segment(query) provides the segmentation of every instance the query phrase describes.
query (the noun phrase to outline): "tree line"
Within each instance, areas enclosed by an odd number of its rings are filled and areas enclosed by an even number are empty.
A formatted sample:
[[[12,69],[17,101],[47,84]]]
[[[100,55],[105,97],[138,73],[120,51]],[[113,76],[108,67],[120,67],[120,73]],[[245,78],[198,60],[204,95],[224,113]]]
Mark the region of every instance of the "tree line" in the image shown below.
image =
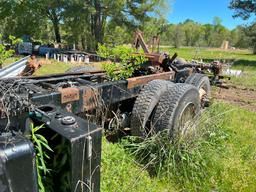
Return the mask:
[[[160,22],[157,20],[152,19],[146,26],[144,31],[147,37],[149,38],[155,34],[158,34],[161,38],[161,45],[169,45],[173,46],[177,48],[181,46],[189,46],[196,47],[194,46],[207,47],[221,47],[223,41],[229,41],[230,46],[238,48],[250,48],[250,38],[246,33],[247,27],[243,26],[237,26],[235,29],[231,30],[228,29],[224,26],[222,24],[221,18],[217,17],[214,17],[212,23],[206,24],[201,24],[192,20],[188,19],[182,23],[176,24],[169,24],[164,21]]]
[[[139,27],[153,15],[160,15],[160,11],[167,7],[165,0],[111,0],[20,0],[1,0],[0,5],[0,19],[1,31],[4,35],[9,34],[17,36],[27,35],[31,37],[35,40],[39,40],[44,42],[71,43],[81,44],[84,49],[90,50],[96,48],[98,43],[103,43],[105,35],[111,26],[118,26],[121,28],[129,28],[131,31],[135,28]]]
[[[250,31],[254,31],[247,26],[239,26],[232,31],[223,26],[220,18],[215,17],[211,23],[207,24],[201,24],[189,19],[179,24],[169,24],[164,15],[168,10],[168,0],[93,0],[1,0],[0,5],[0,33],[7,38],[10,34],[19,37],[30,37],[33,41],[37,41],[43,44],[47,44],[60,43],[69,45],[75,44],[82,49],[94,52],[97,47],[98,43],[105,43],[111,45],[123,44],[132,42],[134,31],[138,28],[144,32],[145,39],[149,40],[154,36],[159,36],[161,39],[161,44],[178,47],[183,46],[193,46],[220,47],[223,40],[229,41],[231,46],[239,48],[249,48],[254,46],[252,42],[254,40],[252,36],[248,35]],[[235,1],[231,1],[230,8],[237,9],[236,7],[232,6]]]

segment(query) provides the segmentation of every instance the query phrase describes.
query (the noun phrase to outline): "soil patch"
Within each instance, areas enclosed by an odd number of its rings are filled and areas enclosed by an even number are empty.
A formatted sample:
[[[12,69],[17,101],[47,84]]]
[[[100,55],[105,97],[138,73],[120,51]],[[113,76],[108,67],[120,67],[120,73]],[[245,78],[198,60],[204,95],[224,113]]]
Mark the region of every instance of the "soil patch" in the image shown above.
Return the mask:
[[[256,90],[254,89],[248,89],[243,87],[229,86],[229,89],[223,88],[218,87],[215,91],[214,89],[213,96],[214,98],[228,103],[248,109],[252,111],[256,112]]]

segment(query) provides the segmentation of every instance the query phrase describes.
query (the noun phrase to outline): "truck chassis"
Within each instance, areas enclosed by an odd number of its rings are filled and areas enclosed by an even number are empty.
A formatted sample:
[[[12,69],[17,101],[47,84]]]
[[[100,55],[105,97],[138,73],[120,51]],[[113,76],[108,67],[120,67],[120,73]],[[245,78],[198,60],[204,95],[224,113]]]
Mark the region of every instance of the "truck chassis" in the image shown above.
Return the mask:
[[[61,143],[67,146],[57,155],[55,151],[50,154],[49,167],[53,172],[51,176],[51,180],[54,184],[53,191],[100,191],[100,171],[102,131],[104,127],[111,129],[112,120],[119,115],[121,119],[122,128],[131,127],[131,121],[137,118],[133,114],[136,102],[143,101],[143,98],[138,99],[142,94],[144,97],[151,98],[146,91],[151,82],[158,81],[162,84],[166,85],[166,90],[176,90],[174,82],[176,72],[172,71],[130,78],[125,80],[113,81],[107,81],[106,74],[99,71],[92,71],[85,73],[73,73],[35,77],[23,77],[0,80],[1,93],[0,120],[0,191],[9,192],[38,191],[36,164],[36,157],[34,147],[30,140],[26,135],[29,135],[31,121],[36,125],[43,125],[47,128],[42,130],[42,134],[46,137],[50,145],[53,149]],[[190,81],[192,85],[182,90],[186,98],[185,90],[198,90],[195,96],[196,102],[198,96],[198,101],[205,99],[201,90],[205,86],[199,78],[191,77]],[[132,130],[126,129],[121,130],[134,135],[145,137],[139,130],[141,127],[146,132],[146,123],[141,123],[145,125],[134,125]],[[67,159],[61,168],[53,165],[52,159],[64,158],[64,155]],[[64,182],[62,178],[64,170],[68,172],[69,176]],[[150,113],[156,107],[158,100],[148,100],[150,104],[155,103]],[[60,187],[66,183],[71,184],[65,190]],[[185,102],[186,100],[176,100],[177,105]],[[142,118],[150,119],[150,114]],[[160,93],[155,86],[156,93]],[[178,87],[184,87],[179,84]]]

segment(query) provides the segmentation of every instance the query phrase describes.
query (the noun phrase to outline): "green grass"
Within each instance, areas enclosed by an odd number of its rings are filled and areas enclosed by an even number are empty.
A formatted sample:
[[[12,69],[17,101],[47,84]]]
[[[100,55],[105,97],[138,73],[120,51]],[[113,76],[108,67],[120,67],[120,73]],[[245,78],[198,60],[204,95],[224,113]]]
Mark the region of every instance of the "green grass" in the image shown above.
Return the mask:
[[[137,191],[154,192],[165,191],[167,192],[176,191],[174,185],[172,185],[171,181],[167,181],[163,179],[154,178],[150,176],[145,167],[135,162],[134,157],[126,152],[123,147],[119,144],[113,144],[106,141],[106,139],[103,139],[103,145],[102,164],[101,169],[102,173],[101,178],[101,191],[104,192],[118,192],[116,191],[123,192]]]
[[[184,58],[188,60],[197,59],[202,59],[205,61],[211,61],[216,59],[229,60],[241,60],[252,61],[256,61],[256,55],[254,55],[248,50],[222,50],[218,49],[202,48],[198,48],[186,47],[184,48],[177,48],[179,49],[173,48],[168,49],[165,51],[168,51],[171,55],[175,53],[178,53],[178,56]]]
[[[70,63],[59,62],[52,60],[51,59],[49,64],[45,64],[34,73],[35,76],[39,76],[53,74],[63,73],[67,70],[73,67],[80,66],[90,66],[95,68],[96,69],[101,68],[101,63],[84,64]]]
[[[78,66],[77,65],[69,63],[59,62],[53,61],[55,60],[49,60],[51,61],[50,64],[46,64],[37,71],[36,72],[34,75],[46,75],[59,73],[63,73],[68,69],[74,66]],[[14,56],[5,60],[3,66],[8,66],[8,65],[13,63],[21,59],[26,56]],[[41,60],[41,58],[37,58],[40,60]]]
[[[5,60],[4,65],[3,63],[3,67],[7,66],[21,59],[22,58],[24,57],[22,56],[14,56],[12,57],[11,57]]]
[[[59,62],[52,61],[50,64],[46,64],[41,67],[41,68],[36,71],[34,75],[37,76],[53,74],[63,73],[67,70],[73,66],[73,65],[69,63]]]
[[[229,139],[224,143],[225,150],[221,151],[214,149],[212,157],[218,161],[221,166],[216,178],[218,188],[222,191],[256,191],[256,141],[255,143],[256,135],[256,118],[255,113],[242,109],[236,107],[228,106],[221,104],[220,107],[220,112],[224,108],[232,109],[232,111],[226,114],[224,118],[224,122],[221,128],[228,131],[230,135]]]
[[[115,144],[110,144],[105,141],[103,144],[103,154],[102,185],[103,191],[178,191],[210,191],[214,190],[221,191],[255,191],[256,189],[256,127],[256,118],[255,113],[249,111],[221,103],[217,103],[211,107],[204,118],[206,130],[204,130],[204,134],[189,145],[178,148],[171,146],[167,147],[168,151],[166,151],[168,158],[164,157],[162,152],[160,152],[161,145],[148,141],[136,147],[140,149],[137,154],[131,152],[130,147],[126,150],[127,145]],[[147,158],[142,158],[146,148],[150,154]],[[152,167],[157,173],[150,176],[147,172],[152,173]],[[158,161],[153,160],[158,156]],[[148,165],[151,160],[151,166]]]
[[[244,87],[256,89],[256,59],[254,60],[239,60],[235,61],[233,67],[232,65],[232,69],[242,70],[243,72],[243,74],[241,76],[237,77],[232,77],[231,82],[232,83],[235,85],[236,85]]]

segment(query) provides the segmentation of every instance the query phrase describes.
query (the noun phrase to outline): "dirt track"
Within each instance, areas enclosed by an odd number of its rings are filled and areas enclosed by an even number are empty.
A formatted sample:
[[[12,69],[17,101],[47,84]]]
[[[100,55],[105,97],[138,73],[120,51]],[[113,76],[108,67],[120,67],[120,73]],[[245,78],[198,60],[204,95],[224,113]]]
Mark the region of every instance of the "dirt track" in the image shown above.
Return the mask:
[[[229,89],[221,88],[217,88],[213,93],[213,97],[216,99],[244,108],[248,109],[252,111],[256,112],[256,90],[252,89],[248,89],[240,87],[230,86],[230,88]]]

